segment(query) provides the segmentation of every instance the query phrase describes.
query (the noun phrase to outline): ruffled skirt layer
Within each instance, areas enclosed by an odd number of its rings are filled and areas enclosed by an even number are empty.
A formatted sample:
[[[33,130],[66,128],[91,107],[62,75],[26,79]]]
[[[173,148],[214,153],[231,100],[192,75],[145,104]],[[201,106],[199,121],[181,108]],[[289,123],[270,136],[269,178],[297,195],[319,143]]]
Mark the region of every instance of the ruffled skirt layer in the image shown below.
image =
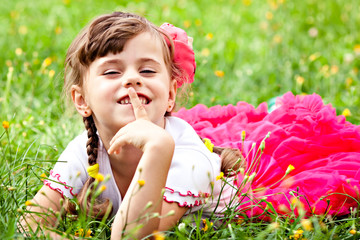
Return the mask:
[[[346,121],[344,116],[337,116],[334,108],[330,105],[324,105],[321,97],[315,94],[304,96],[295,96],[291,93],[286,93],[276,101],[277,108],[269,114],[266,103],[262,103],[256,108],[246,102],[239,102],[235,105],[207,107],[203,105],[198,105],[188,110],[183,108],[173,115],[182,118],[192,125],[195,130],[201,137],[210,139],[215,146],[237,148],[241,150],[247,164],[244,175],[239,173],[234,183],[239,189],[239,198],[245,204],[240,204],[239,211],[243,211],[252,216],[262,214],[266,205],[272,205],[277,213],[289,213],[295,208],[295,212],[303,211],[307,214],[319,214],[342,215],[349,213],[351,207],[358,208],[360,181],[360,127]],[[243,179],[253,174],[254,178],[251,183],[244,184]],[[261,153],[258,149],[265,137],[265,148]],[[243,130],[247,133],[244,141],[240,138]],[[295,168],[287,174],[286,173],[290,164]],[[266,137],[270,131],[270,137]]]

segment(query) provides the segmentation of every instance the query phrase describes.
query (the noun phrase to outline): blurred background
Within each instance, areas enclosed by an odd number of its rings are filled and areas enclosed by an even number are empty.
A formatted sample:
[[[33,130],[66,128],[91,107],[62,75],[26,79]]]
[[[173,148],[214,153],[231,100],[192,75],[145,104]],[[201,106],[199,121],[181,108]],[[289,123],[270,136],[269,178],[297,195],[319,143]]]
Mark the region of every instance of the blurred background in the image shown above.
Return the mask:
[[[309,94],[316,93],[322,96],[326,104],[330,103],[335,107],[338,114],[344,114],[352,123],[359,123],[360,119],[359,100],[360,34],[358,30],[360,23],[360,3],[356,0],[343,1],[339,0],[325,1],[308,0],[300,1],[272,0],[265,1],[239,0],[190,1],[186,0],[128,1],[61,0],[34,1],[14,0],[1,5],[0,22],[1,33],[0,44],[0,120],[9,122],[18,129],[16,135],[35,136],[50,145],[63,145],[62,137],[70,139],[82,131],[81,119],[70,111],[62,96],[64,56],[71,41],[86,24],[97,15],[114,11],[127,11],[142,15],[158,25],[169,22],[186,30],[189,36],[193,36],[197,67],[195,80],[181,105],[188,108],[200,103],[212,106],[219,104],[235,104],[239,101],[245,101],[255,105],[289,91],[295,94]]]
[[[356,0],[305,0],[301,1],[279,0],[256,1],[252,0],[175,0],[122,1],[70,0],[12,0],[0,5],[0,119],[4,128],[0,128],[0,181],[2,185],[0,199],[2,206],[0,222],[0,231],[6,233],[11,227],[15,230],[15,219],[17,205],[26,201],[41,185],[40,174],[49,170],[69,141],[84,129],[80,118],[62,96],[63,76],[63,63],[67,48],[80,30],[92,19],[99,14],[121,11],[133,12],[144,16],[157,25],[168,22],[184,29],[194,38],[194,47],[197,65],[195,80],[181,105],[188,108],[200,103],[210,106],[218,105],[235,104],[239,101],[246,101],[256,106],[262,102],[270,100],[289,91],[295,94],[309,94],[316,93],[322,96],[326,104],[331,104],[336,108],[337,114],[344,114],[349,122],[358,124],[360,120],[359,70],[360,66],[360,2]],[[20,188],[26,185],[25,192],[20,190],[13,192],[9,186],[16,186]]]

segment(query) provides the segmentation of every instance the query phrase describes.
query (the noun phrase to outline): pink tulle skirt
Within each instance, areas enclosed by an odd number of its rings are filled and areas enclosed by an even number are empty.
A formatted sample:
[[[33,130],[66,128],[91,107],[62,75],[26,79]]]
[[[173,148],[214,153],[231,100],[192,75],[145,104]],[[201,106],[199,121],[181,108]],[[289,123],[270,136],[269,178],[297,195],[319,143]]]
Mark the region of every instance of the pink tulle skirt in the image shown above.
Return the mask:
[[[358,208],[360,181],[360,127],[347,122],[344,116],[337,116],[334,108],[330,105],[324,105],[320,96],[315,94],[303,96],[295,96],[291,93],[286,93],[276,101],[277,108],[269,114],[266,103],[262,103],[256,108],[245,102],[238,102],[236,106],[231,105],[208,107],[200,104],[188,110],[183,108],[173,115],[182,118],[192,125],[195,130],[201,137],[210,139],[215,146],[229,147],[240,149],[247,162],[247,168],[244,175],[239,173],[234,184],[239,187],[239,199],[244,203],[239,205],[239,211],[244,211],[247,215],[254,216],[263,214],[266,207],[269,211],[274,210],[278,213],[287,214],[302,211],[307,215],[316,214],[344,215],[350,213],[351,207]],[[255,176],[251,183],[244,187],[243,180],[244,176],[251,176]],[[265,139],[265,147],[262,153],[257,150],[269,131],[271,135]],[[289,174],[285,174],[290,164],[295,168]],[[247,134],[243,142],[240,136],[243,130]]]

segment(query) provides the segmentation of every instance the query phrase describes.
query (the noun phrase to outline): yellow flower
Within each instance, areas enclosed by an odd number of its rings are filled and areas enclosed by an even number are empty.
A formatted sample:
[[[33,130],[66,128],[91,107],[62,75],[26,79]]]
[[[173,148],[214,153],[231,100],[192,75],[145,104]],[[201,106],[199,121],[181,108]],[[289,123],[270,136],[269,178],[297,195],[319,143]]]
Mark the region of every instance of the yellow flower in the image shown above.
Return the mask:
[[[102,182],[104,180],[104,176],[100,173],[98,173],[95,175],[95,179],[100,182]]]
[[[352,115],[350,110],[347,108],[345,108],[342,113],[341,115],[345,116],[346,117],[351,116]]]
[[[290,164],[287,169],[285,174],[288,174],[296,168],[294,166]]]
[[[191,22],[189,20],[185,20],[183,23],[183,24],[185,28],[189,28],[191,26]]]
[[[98,173],[99,169],[99,164],[97,163],[93,165],[88,167],[87,170],[88,173],[90,177],[91,177],[95,178]]]
[[[164,233],[158,231],[154,231],[153,234],[154,239],[157,240],[161,240],[165,239],[165,237]]]
[[[246,136],[246,131],[244,130],[242,130],[241,135],[241,140],[244,141]]]
[[[7,67],[12,67],[12,63],[11,60],[6,60],[6,62],[5,63]]]
[[[207,147],[210,152],[214,152],[213,151],[214,144],[212,144],[211,140],[207,138],[202,139],[204,140],[204,143],[206,147]]]
[[[55,29],[55,34],[58,35],[62,33],[62,28],[59,26],[58,25]]]
[[[18,12],[14,10],[10,12],[10,17],[13,19],[18,19],[19,17],[19,12]]]
[[[146,180],[140,179],[137,181],[140,187],[141,187],[145,185],[145,181]]]
[[[34,204],[31,200],[27,200],[25,203],[25,206],[33,206]]]
[[[236,224],[239,225],[243,224],[244,223],[244,219],[240,218],[238,219],[236,219]]]
[[[354,50],[355,54],[360,54],[360,44],[356,44],[354,47]]]
[[[20,48],[16,48],[15,50],[15,54],[18,56],[20,56],[23,52],[24,51]]]
[[[273,38],[273,42],[277,44],[281,43],[282,41],[282,37],[279,35],[275,35]]]
[[[225,75],[224,71],[220,70],[217,70],[213,73],[218,77],[224,77],[224,73]]]
[[[207,225],[207,220],[206,219],[202,219],[202,221],[204,225],[204,227],[202,229],[204,232],[208,230],[209,228],[208,223]],[[210,222],[210,227],[213,226],[213,222]]]
[[[205,40],[211,40],[213,37],[213,33],[208,33],[205,38],[207,39]]]
[[[304,83],[305,79],[301,76],[296,76],[296,83],[300,85],[302,85]]]
[[[330,70],[331,74],[335,74],[339,71],[339,67],[335,65],[332,65]]]
[[[265,142],[263,139],[260,144],[260,147],[259,147],[262,152],[265,148]]]
[[[272,9],[276,10],[278,7],[277,1],[273,0],[268,1],[269,4]]]
[[[92,232],[89,228],[86,233],[84,233],[84,229],[81,228],[75,231],[75,236],[78,237],[89,237],[87,238],[91,237],[91,234]]]
[[[349,78],[346,78],[345,82],[346,88],[349,88],[353,83],[353,79],[351,77],[347,77]]]
[[[47,66],[51,65],[52,61],[53,60],[49,57],[48,57],[43,61],[42,65],[45,67],[49,67]]]
[[[105,191],[107,187],[105,185],[101,185],[100,189],[100,193],[101,192]]]
[[[349,232],[350,234],[355,235],[356,233],[356,229],[351,229]]]
[[[196,27],[197,26],[201,26],[202,24],[202,20],[200,19],[196,19],[195,22]]]
[[[290,210],[285,204],[280,204],[278,207],[278,209],[279,211],[287,213],[291,211]]]
[[[217,181],[223,178],[224,174],[225,173],[221,172],[220,173],[216,178]]]
[[[204,48],[203,50],[202,48],[201,55],[206,57],[210,55],[210,50],[208,48]]]
[[[4,121],[3,120],[2,125],[4,129],[8,129],[9,127],[9,122],[8,121]]]
[[[310,219],[301,219],[301,224],[304,230],[309,231],[311,231],[313,229],[312,222]]]
[[[47,175],[44,173],[43,173],[39,176],[41,177],[41,181],[44,181],[45,178],[47,178]]]
[[[252,0],[242,0],[243,5],[248,6],[250,6],[252,2]]]
[[[317,52],[315,53],[310,55],[309,58],[310,61],[314,61],[319,57],[320,57],[321,54]]]
[[[294,235],[292,235],[288,238],[293,239],[297,240],[302,238],[302,235],[304,231],[300,229],[299,229],[295,231],[294,230]]]
[[[266,12],[266,16],[265,14],[266,18],[266,19],[270,20],[273,19],[273,13],[269,12]]]
[[[49,75],[50,78],[53,78],[55,74],[55,71],[54,70],[50,70],[48,75]]]
[[[280,226],[281,225],[277,222],[273,222],[271,223],[270,223],[268,227],[270,230],[274,230],[279,228]]]
[[[304,208],[304,204],[296,197],[291,197],[290,202],[291,200],[292,205],[298,208],[302,209]]]
[[[28,30],[26,26],[20,26],[18,32],[22,35],[26,35],[28,32]]]

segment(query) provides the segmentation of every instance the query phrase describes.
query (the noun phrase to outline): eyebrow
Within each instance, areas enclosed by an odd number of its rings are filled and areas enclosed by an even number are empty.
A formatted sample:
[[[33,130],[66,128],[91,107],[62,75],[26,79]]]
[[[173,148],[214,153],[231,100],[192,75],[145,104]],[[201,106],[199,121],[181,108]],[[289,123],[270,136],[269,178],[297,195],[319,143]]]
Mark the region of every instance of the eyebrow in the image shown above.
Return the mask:
[[[141,58],[137,61],[142,62],[146,62],[144,63],[149,62],[151,62],[156,64],[157,65],[161,65],[160,62],[159,62],[156,60],[152,58]]]
[[[105,61],[101,63],[98,67],[100,68],[107,64],[122,64],[123,62],[122,60],[114,58],[114,59],[105,60]],[[152,58],[148,58],[144,57],[146,58],[141,58],[136,61],[141,63],[145,62],[144,63],[150,62],[160,66],[162,64],[156,60]]]
[[[100,68],[106,65],[107,64],[121,64],[122,62],[121,60],[117,59],[110,59],[106,60],[104,62],[100,63],[98,67]]]

